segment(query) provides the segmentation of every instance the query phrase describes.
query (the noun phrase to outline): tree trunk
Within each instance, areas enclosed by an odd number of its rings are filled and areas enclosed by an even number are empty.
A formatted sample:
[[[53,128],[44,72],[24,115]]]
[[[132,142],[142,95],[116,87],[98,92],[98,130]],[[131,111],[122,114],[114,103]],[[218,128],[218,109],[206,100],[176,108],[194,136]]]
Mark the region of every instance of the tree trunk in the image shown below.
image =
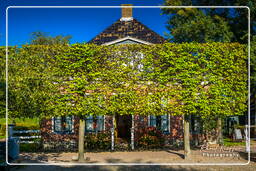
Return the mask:
[[[217,143],[219,144],[223,144],[223,140],[222,129],[222,119],[219,117],[217,120]]]
[[[184,158],[187,159],[189,158],[191,153],[190,146],[190,133],[189,126],[190,128],[189,123],[190,125],[189,121],[190,122],[189,120],[189,116],[185,115],[184,118]]]
[[[79,162],[83,162],[85,161],[84,156],[84,138],[85,134],[84,136],[85,130],[85,121],[82,117],[82,120],[80,117],[79,130],[79,137],[78,152],[78,160]]]
[[[253,136],[254,139],[256,137],[256,98],[253,99],[254,102],[254,125],[255,127],[254,127],[254,135]],[[247,121],[247,124],[245,120],[245,125],[248,125],[248,121]],[[251,131],[249,130],[249,131]],[[248,119],[247,119],[248,120]],[[250,123],[251,124],[251,123]]]

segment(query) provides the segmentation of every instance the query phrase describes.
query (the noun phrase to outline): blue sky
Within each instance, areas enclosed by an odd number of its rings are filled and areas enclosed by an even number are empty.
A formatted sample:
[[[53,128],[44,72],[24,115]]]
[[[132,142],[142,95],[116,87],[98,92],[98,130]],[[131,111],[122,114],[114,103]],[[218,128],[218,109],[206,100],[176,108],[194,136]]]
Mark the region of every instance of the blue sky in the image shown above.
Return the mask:
[[[8,11],[8,41],[9,45],[20,45],[29,43],[30,39],[30,32],[41,31],[49,33],[51,36],[62,35],[72,35],[71,43],[81,42],[87,42],[121,17],[121,8],[82,8],[78,9],[70,8],[61,9],[45,8],[10,8]],[[162,4],[164,0],[96,0],[92,1],[82,0],[4,0],[0,5],[0,10],[3,11],[9,6],[120,6],[120,4],[132,4],[138,6],[158,6]],[[148,9],[144,8],[135,8],[133,11],[133,16],[138,20],[153,30],[163,36],[166,31],[165,24],[168,18],[164,15],[161,15],[161,10],[157,8],[153,9],[153,8]],[[5,45],[5,13],[2,12],[0,16],[0,44],[1,46]]]

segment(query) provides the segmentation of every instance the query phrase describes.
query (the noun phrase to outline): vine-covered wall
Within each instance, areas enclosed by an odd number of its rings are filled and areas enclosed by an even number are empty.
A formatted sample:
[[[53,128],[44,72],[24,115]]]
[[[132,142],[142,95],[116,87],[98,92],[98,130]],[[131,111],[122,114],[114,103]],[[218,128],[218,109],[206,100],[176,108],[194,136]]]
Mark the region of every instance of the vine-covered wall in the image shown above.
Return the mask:
[[[75,44],[70,46],[44,45],[26,45],[20,48],[10,47],[8,51],[8,103],[9,117],[49,117],[71,115],[82,117],[89,115],[144,115],[164,115],[168,114],[173,116],[194,115],[201,118],[205,125],[207,121],[234,115],[242,115],[247,109],[247,92],[248,88],[247,81],[247,47],[238,43],[184,43],[180,44],[166,43],[159,45],[134,45],[100,46],[89,44]],[[1,47],[0,51],[1,67],[4,68],[5,60],[5,49]],[[180,131],[171,131],[178,136]],[[5,73],[3,68],[1,75]]]

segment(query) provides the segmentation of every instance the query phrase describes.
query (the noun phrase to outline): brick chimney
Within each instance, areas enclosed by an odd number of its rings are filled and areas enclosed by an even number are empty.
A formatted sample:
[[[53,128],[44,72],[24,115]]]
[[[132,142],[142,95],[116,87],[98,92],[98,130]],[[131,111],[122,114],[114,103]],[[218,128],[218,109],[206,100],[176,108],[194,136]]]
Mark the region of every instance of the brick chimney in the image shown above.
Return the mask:
[[[134,5],[130,4],[123,4],[121,5],[122,11],[122,16],[120,20],[121,21],[129,21],[133,20],[132,10],[132,6]]]

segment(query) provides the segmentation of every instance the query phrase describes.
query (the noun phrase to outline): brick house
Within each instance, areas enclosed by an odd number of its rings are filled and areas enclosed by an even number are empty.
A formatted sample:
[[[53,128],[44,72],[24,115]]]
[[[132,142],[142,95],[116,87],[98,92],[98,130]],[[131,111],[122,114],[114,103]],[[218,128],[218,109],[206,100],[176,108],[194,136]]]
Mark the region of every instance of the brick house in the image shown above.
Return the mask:
[[[131,128],[134,128],[134,136],[135,142],[140,135],[140,130],[149,127],[155,127],[161,131],[165,136],[166,142],[170,143],[178,141],[182,141],[183,135],[183,121],[181,116],[172,116],[167,114],[160,116],[151,116],[129,115],[123,116],[119,115],[113,116],[90,116],[85,118],[86,122],[85,134],[90,133],[96,133],[98,134],[103,131],[110,131],[111,127],[115,129],[117,133],[117,138],[126,140],[129,144],[131,141]],[[122,8],[122,17],[88,42],[100,45],[108,45],[131,44],[160,44],[165,42],[165,39],[135,19],[132,14],[132,8]],[[78,138],[79,118],[75,116],[67,116],[65,117],[55,117],[48,119],[43,119],[41,122],[41,130],[43,143],[46,147],[48,142],[61,145],[64,142],[70,143],[71,142],[76,143]]]

